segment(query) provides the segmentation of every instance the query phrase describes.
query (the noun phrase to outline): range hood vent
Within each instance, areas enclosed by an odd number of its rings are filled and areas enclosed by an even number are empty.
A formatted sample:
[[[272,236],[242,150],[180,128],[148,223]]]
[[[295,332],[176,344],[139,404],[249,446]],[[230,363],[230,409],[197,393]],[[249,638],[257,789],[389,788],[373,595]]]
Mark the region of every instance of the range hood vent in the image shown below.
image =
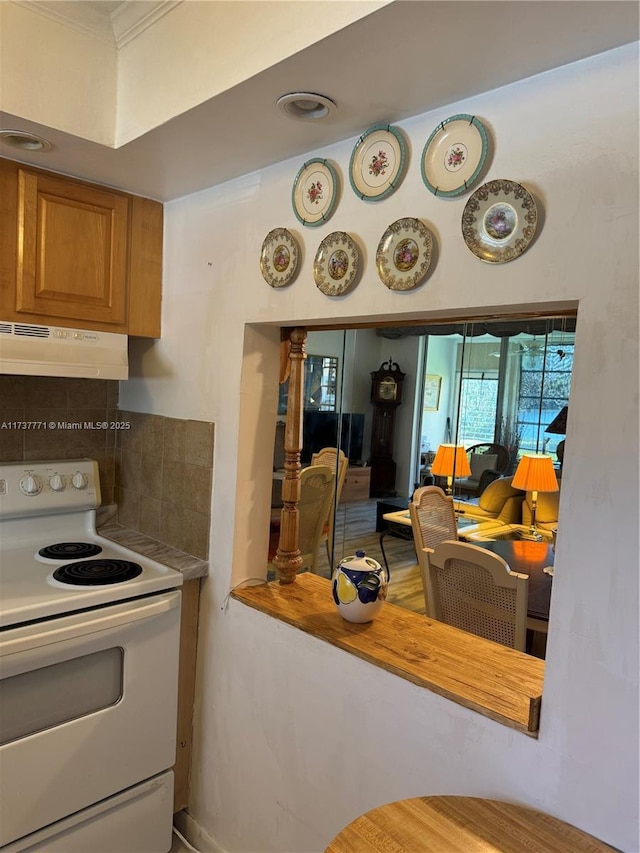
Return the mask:
[[[0,321],[0,373],[7,374],[77,378],[128,379],[128,368],[127,335],[115,333]]]
[[[22,324],[13,324],[13,334],[17,336],[29,336],[41,338],[49,338],[51,335],[51,328],[44,326],[38,326]],[[12,324],[1,324],[4,326],[9,326]]]

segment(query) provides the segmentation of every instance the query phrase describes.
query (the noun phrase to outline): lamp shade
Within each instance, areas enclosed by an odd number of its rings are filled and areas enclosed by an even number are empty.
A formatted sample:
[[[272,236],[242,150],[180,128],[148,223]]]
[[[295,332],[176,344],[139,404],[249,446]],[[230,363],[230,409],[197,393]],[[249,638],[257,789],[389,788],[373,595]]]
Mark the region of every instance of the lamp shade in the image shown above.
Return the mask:
[[[568,410],[568,406],[564,406],[548,426],[545,430],[545,433],[566,435],[566,429]]]
[[[437,476],[456,477],[467,477],[471,475],[471,470],[465,449],[462,445],[446,444],[441,444],[438,448],[435,458],[431,466],[431,473]]]
[[[559,487],[551,457],[543,454],[525,454],[521,459],[512,481],[512,487],[525,491],[548,492],[558,491]]]

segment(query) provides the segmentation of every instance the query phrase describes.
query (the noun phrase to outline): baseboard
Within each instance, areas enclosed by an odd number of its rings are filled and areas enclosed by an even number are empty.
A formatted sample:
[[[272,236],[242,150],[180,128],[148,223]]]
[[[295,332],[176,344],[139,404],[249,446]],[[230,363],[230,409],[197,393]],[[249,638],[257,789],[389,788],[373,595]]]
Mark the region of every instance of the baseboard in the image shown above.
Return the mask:
[[[227,853],[227,851],[214,840],[197,822],[190,814],[183,810],[174,814],[174,824],[176,827],[192,846],[202,853]]]

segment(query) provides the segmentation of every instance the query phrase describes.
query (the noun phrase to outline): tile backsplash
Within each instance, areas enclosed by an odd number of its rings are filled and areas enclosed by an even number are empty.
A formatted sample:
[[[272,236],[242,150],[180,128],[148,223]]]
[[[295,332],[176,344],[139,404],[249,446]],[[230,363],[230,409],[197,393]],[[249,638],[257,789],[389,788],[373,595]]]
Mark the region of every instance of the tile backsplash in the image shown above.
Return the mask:
[[[118,381],[0,375],[0,461],[30,461],[82,457],[90,457],[99,461],[102,504],[117,503],[119,523],[201,559],[208,559],[214,431],[212,423],[121,411],[117,408],[119,387]],[[120,428],[111,428],[115,422]]]
[[[114,461],[116,430],[108,428],[118,418],[117,405],[119,386],[117,381],[102,380],[0,375],[0,462],[89,457],[97,460],[100,468],[100,481],[103,503],[110,503],[114,501],[115,471]]]
[[[202,559],[208,558],[214,431],[214,425],[207,422],[177,419],[154,415],[123,411],[119,413],[120,420],[130,427],[117,432],[115,485],[119,523]]]

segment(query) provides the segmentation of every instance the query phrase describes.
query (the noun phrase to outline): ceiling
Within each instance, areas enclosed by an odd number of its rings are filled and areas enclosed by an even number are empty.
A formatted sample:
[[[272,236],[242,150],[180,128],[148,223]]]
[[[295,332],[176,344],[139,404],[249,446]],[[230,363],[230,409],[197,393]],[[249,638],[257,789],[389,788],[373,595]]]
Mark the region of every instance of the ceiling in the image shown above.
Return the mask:
[[[375,123],[395,123],[411,116],[452,105],[464,112],[464,101],[473,96],[638,39],[638,3],[621,0],[520,0],[516,2],[469,0],[398,0],[115,150],[27,121],[18,115],[0,114],[0,127],[32,131],[48,138],[55,148],[43,155],[18,152],[0,143],[0,155],[166,201],[192,193],[289,158],[299,157],[340,140],[355,137]],[[301,90],[323,93],[338,102],[336,113],[323,121],[303,122],[286,118],[274,105],[280,94]],[[101,2],[55,3],[66,14],[95,14],[112,19],[129,6],[142,7],[146,4]]]

